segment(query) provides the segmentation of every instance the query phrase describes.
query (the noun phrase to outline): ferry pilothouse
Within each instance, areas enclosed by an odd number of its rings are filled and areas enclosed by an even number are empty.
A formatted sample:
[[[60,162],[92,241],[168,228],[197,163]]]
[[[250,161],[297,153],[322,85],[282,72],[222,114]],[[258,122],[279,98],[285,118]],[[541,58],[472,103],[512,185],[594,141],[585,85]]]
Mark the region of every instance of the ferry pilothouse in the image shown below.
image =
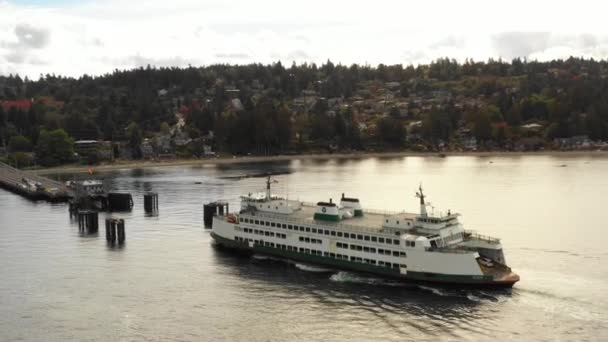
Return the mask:
[[[268,177],[265,192],[241,196],[241,211],[237,214],[227,213],[213,217],[211,235],[219,245],[246,251],[271,255],[342,269],[358,271],[415,281],[465,285],[510,287],[520,279],[507,265],[499,239],[481,235],[463,228],[458,220],[459,214],[450,212],[435,215],[434,210],[429,214],[421,186],[416,194],[420,201],[420,213],[390,213],[363,209],[359,199],[342,196],[338,204],[330,200],[311,204],[279,197],[270,193],[272,180]]]

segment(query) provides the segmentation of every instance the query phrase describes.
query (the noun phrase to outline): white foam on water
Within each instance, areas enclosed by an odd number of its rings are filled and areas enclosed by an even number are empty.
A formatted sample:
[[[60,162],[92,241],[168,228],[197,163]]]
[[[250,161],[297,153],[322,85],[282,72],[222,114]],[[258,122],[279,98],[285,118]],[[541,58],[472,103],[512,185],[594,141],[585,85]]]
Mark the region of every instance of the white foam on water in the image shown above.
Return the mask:
[[[278,258],[270,256],[258,254],[254,254],[252,257],[253,259],[260,260],[264,260],[281,261],[287,261],[284,259]]]
[[[468,299],[475,302],[481,302],[482,300],[483,299],[479,297],[472,294],[473,293],[469,293],[466,295],[467,299]]]
[[[308,272],[320,273],[324,273],[333,272],[333,270],[316,266],[298,263],[293,264],[297,269]]]
[[[418,285],[417,287],[423,290],[428,291],[436,295],[443,296],[449,296],[450,294],[444,290],[442,289],[431,287],[430,286]]]
[[[393,281],[385,279],[366,276],[361,275],[354,273],[345,271],[341,271],[332,275],[330,278],[331,281],[346,283],[356,283],[372,285],[398,286],[403,286],[404,284],[400,282]]]

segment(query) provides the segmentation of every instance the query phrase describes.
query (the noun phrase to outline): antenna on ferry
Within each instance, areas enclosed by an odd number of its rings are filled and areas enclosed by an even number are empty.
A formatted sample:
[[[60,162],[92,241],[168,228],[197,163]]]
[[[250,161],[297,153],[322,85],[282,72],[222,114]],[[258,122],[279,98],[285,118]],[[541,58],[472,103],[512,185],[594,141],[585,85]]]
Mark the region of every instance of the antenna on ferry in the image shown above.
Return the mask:
[[[426,217],[427,215],[426,207],[425,200],[424,202],[425,197],[423,193],[422,185],[420,184],[418,193],[417,191],[416,193],[416,197],[420,198],[420,214],[422,217]]]
[[[271,176],[270,173],[267,177],[266,188],[266,196],[267,200],[270,200],[271,198],[271,183],[278,183],[278,181],[276,180],[271,180]]]

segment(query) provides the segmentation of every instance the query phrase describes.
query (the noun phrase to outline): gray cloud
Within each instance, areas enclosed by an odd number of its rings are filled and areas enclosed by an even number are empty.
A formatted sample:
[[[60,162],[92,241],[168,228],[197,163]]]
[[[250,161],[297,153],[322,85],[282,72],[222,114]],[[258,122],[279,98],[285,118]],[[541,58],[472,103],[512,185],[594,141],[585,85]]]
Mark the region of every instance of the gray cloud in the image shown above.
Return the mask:
[[[433,49],[445,47],[449,47],[460,48],[464,47],[466,42],[466,38],[461,36],[457,36],[451,35],[432,43],[429,47],[429,48]]]
[[[26,54],[22,51],[12,51],[5,55],[5,58],[7,62],[15,64],[21,64],[25,62],[25,60]]]
[[[224,59],[244,59],[251,58],[251,56],[245,53],[218,53],[213,55],[215,56],[213,57]]]
[[[147,57],[139,55],[133,55],[135,56],[130,56],[124,61],[127,66],[136,67],[145,66],[149,65],[159,67],[182,67],[190,65],[196,65],[200,64],[200,61],[193,59],[186,59],[178,56],[166,58],[155,58]]]
[[[298,60],[305,59],[311,59],[311,56],[305,51],[300,49],[296,49],[288,53],[287,58],[290,59]]]
[[[0,42],[0,47],[6,48],[7,52],[4,56],[6,62],[14,64],[23,64],[27,63],[32,64],[45,64],[41,59],[36,57],[36,53],[32,50],[38,50],[48,46],[50,39],[50,30],[42,28],[38,28],[28,24],[23,23],[15,26],[14,31],[17,41],[4,42]]]
[[[417,63],[423,61],[427,62],[430,58],[426,51],[420,50],[416,51],[404,51],[401,55],[401,59],[406,63]]]
[[[47,46],[50,40],[50,31],[42,28],[37,28],[27,24],[19,24],[15,27],[14,32],[18,39],[17,45],[28,48],[39,49]]]
[[[103,41],[100,38],[96,37],[97,38],[93,38],[90,43],[91,45],[99,47],[103,47],[105,45]]]
[[[546,50],[550,45],[551,34],[548,32],[504,32],[491,36],[492,45],[499,56],[506,58],[527,57],[534,53]]]
[[[492,45],[496,53],[500,56],[505,58],[528,57],[535,54],[539,54],[554,48],[569,48],[578,51],[581,55],[592,53],[595,49],[605,50],[608,44],[608,36],[588,33],[574,34],[558,34],[546,32],[505,32],[491,36]]]
[[[269,21],[253,20],[241,22],[218,22],[209,24],[208,28],[215,32],[222,34],[249,33],[263,31],[267,30],[268,31],[280,33],[294,32],[298,32],[310,30],[327,30],[345,27],[348,23],[341,21],[323,21],[313,22],[294,20]]]
[[[579,36],[579,40],[581,47],[586,48],[593,48],[599,45],[600,43],[600,39],[596,36],[588,33],[584,33]]]

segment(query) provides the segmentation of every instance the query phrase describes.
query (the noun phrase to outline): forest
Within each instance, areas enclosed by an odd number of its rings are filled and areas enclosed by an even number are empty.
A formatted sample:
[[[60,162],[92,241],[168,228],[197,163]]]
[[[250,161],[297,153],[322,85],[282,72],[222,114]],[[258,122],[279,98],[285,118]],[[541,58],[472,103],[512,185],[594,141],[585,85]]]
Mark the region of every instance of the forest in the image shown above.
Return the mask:
[[[158,68],[150,66],[127,70],[116,70],[104,75],[73,78],[51,74],[41,75],[35,80],[17,75],[0,76],[0,137],[5,153],[13,158],[24,158],[29,155],[43,165],[55,165],[72,161],[74,140],[102,140],[125,144],[133,149],[132,158],[145,157],[139,148],[143,141],[158,136],[183,134],[194,143],[210,145],[215,151],[236,154],[255,154],[304,153],[313,151],[396,150],[414,150],[431,151],[468,149],[474,141],[475,150],[510,150],[528,148],[527,142],[534,140],[537,148],[558,148],[555,142],[579,136],[597,143],[608,140],[608,61],[572,58],[543,62],[520,59],[458,62],[448,58],[439,59],[425,65],[340,65],[328,61],[322,65],[304,64],[285,66],[279,62],[271,64],[189,66],[185,68]],[[198,156],[200,149],[189,147],[187,153]]]

